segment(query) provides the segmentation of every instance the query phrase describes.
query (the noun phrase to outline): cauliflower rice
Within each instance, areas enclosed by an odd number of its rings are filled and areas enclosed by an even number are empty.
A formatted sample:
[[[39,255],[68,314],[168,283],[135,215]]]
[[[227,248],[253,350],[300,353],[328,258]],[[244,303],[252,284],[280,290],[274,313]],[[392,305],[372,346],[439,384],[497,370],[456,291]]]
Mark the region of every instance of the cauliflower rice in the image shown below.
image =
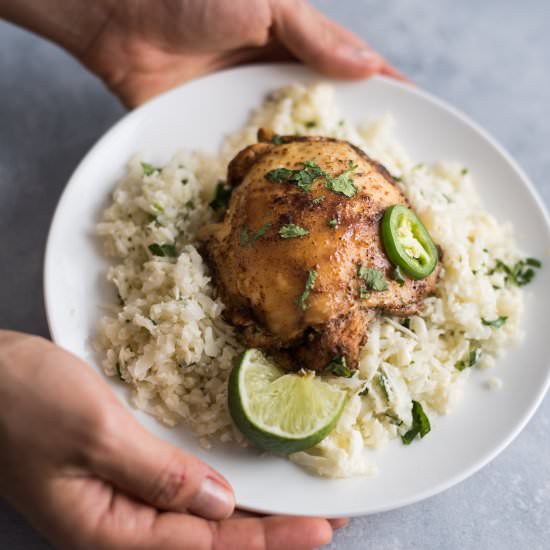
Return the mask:
[[[218,156],[182,150],[162,170],[149,166],[140,155],[131,159],[98,228],[107,255],[115,259],[106,276],[117,288],[120,304],[99,322],[97,345],[104,355],[103,366],[106,375],[119,377],[131,387],[133,403],[171,427],[181,422],[191,427],[205,448],[215,441],[247,443],[233,425],[227,407],[227,383],[234,358],[244,349],[231,328],[222,318],[223,306],[197,248],[195,235],[200,226],[217,218],[209,204],[218,180],[224,179],[227,163],[239,150],[256,141],[256,132],[260,125],[281,134],[317,134],[351,141],[387,167],[399,180],[403,190],[435,241],[444,249],[442,272],[436,296],[426,299],[423,313],[406,321],[396,317],[382,317],[368,325],[368,341],[362,350],[357,374],[351,379],[328,377],[329,381],[349,390],[350,398],[335,430],[315,448],[289,456],[291,460],[322,476],[339,477],[371,473],[376,468],[363,449],[376,448],[406,432],[411,424],[411,400],[419,400],[428,416],[449,414],[457,404],[472,369],[457,370],[456,362],[467,361],[471,351],[481,357],[475,366],[488,369],[509,345],[521,339],[520,320],[524,300],[520,288],[506,284],[504,271],[491,272],[497,258],[511,265],[520,259],[510,225],[497,222],[482,206],[468,170],[454,162],[427,166],[412,159],[393,136],[394,123],[390,116],[358,128],[340,114],[329,85],[319,84],[306,88],[296,84],[274,92],[253,114],[248,126],[227,137]],[[152,255],[148,247],[165,243],[164,256]],[[481,321],[505,318],[499,329]]]

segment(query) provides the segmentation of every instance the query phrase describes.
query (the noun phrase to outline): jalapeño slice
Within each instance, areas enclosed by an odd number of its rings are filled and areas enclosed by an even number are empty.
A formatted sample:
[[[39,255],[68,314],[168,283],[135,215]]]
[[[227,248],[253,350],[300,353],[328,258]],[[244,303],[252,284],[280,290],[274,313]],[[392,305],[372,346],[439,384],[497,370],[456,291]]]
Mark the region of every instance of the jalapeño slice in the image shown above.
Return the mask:
[[[382,221],[381,231],[383,244],[387,255],[392,263],[400,268],[410,277],[414,279],[423,279],[432,273],[438,261],[438,250],[428,232],[420,220],[411,210],[400,204],[396,204],[386,209]]]

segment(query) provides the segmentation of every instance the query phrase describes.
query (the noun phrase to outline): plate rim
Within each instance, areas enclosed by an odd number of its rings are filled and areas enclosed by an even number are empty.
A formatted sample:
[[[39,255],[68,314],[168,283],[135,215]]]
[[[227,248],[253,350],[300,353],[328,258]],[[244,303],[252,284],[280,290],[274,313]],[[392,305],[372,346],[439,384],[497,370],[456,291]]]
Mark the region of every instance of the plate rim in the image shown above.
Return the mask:
[[[52,262],[53,236],[56,232],[56,228],[61,222],[63,209],[70,189],[79,178],[80,173],[85,170],[90,160],[104,141],[108,140],[125,125],[131,124],[134,118],[141,116],[141,112],[151,106],[164,102],[167,96],[178,94],[179,89],[221,74],[231,75],[231,73],[254,72],[258,70],[298,69],[300,75],[317,76],[321,82],[343,82],[324,76],[296,63],[259,63],[251,65],[230,68],[204,75],[199,78],[183,83],[148,100],[137,108],[127,112],[106,131],[99,136],[92,146],[81,159],[71,174],[57,202],[48,230],[42,269],[45,313],[49,332],[53,342],[60,347],[60,330],[56,329],[53,311],[50,280],[53,274],[51,267]],[[482,455],[469,467],[433,486],[410,496],[395,500],[393,503],[350,513],[334,514],[327,514],[326,517],[356,517],[398,509],[421,501],[443,492],[465,480],[490,463],[510,445],[523,430],[539,408],[550,386],[550,360],[549,358],[544,382],[534,394],[529,406],[521,418],[516,422],[515,426],[501,442]],[[466,125],[490,145],[521,181],[522,185],[530,195],[542,217],[548,233],[550,234],[550,215],[542,198],[529,176],[499,141],[461,110],[424,89],[380,75],[376,75],[370,79],[384,81],[386,84],[416,96],[434,105]],[[240,504],[237,499],[236,507],[243,510],[269,514],[299,515],[276,507],[265,508]]]

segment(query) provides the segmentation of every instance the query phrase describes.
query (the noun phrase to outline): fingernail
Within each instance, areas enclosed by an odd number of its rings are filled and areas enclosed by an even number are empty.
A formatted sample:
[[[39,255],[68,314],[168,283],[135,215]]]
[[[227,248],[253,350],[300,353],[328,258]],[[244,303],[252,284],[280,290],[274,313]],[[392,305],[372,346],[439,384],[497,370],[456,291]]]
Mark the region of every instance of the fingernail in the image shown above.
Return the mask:
[[[341,54],[347,57],[352,57],[360,61],[366,65],[379,66],[382,60],[380,56],[375,52],[368,48],[358,48],[347,45],[341,45],[339,48]]]
[[[217,520],[227,518],[232,513],[234,506],[234,497],[231,491],[226,488],[218,481],[207,476],[203,481],[198,492],[193,499],[189,507],[189,511],[206,519]]]
[[[348,525],[349,523],[349,519],[347,518],[337,518],[333,519],[328,520],[333,529],[337,529],[342,528]]]

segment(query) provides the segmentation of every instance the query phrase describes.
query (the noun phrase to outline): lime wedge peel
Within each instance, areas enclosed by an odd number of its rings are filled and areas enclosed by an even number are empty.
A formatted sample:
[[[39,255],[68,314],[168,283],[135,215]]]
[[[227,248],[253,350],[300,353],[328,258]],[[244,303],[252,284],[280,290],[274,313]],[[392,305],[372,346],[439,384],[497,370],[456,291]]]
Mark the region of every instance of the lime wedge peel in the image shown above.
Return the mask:
[[[228,402],[230,413],[237,427],[254,445],[271,452],[284,455],[311,448],[329,434],[335,426],[342,412],[346,402],[346,392],[324,381],[312,373],[290,373],[279,368],[256,349],[247,349],[236,362],[229,380]]]

